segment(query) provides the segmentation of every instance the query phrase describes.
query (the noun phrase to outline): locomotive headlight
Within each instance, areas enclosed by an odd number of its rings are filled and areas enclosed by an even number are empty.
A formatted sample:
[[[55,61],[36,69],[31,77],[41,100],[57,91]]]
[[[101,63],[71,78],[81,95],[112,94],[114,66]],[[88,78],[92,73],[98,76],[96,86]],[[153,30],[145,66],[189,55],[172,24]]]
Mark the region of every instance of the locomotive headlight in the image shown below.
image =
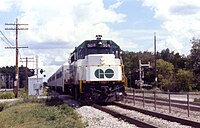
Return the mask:
[[[103,43],[102,42],[98,42],[98,44],[100,47]]]

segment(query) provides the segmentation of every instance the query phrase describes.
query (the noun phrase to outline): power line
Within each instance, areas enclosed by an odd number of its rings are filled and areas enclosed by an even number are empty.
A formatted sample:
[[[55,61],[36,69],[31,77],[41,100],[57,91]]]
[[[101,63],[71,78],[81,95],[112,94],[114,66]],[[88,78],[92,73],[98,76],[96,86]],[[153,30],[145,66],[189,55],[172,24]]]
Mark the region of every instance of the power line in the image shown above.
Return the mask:
[[[4,40],[5,39],[1,37],[1,40],[6,44],[9,46],[11,46],[9,43]]]
[[[10,40],[9,42],[9,40],[1,30],[0,31],[0,32],[3,37],[1,37],[1,40],[7,45],[11,47],[13,46],[13,42],[12,44]]]
[[[13,43],[11,43],[8,39],[3,33],[0,29],[0,32],[6,40],[11,46],[14,46]]]

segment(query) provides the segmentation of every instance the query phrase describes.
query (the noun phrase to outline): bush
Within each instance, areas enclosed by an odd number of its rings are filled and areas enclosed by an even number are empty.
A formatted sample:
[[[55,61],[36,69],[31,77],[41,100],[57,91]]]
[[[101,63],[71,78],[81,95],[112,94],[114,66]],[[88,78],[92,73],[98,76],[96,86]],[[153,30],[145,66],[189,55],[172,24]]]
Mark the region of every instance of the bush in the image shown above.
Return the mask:
[[[10,99],[14,98],[14,96],[13,92],[2,92],[4,93],[0,93],[0,99]]]

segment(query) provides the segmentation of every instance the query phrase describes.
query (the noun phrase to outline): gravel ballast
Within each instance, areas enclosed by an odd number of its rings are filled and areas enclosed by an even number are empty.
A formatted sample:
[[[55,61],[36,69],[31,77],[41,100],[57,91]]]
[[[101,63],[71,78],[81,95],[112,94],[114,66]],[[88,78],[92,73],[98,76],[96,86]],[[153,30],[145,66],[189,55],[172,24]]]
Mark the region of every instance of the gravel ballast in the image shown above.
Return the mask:
[[[137,126],[133,125],[113,117],[113,116],[110,115],[106,113],[94,108],[90,106],[83,106],[81,107],[76,109],[76,110],[82,117],[83,121],[87,123],[88,124],[87,128],[138,128]]]
[[[136,128],[137,126],[130,124],[114,117],[108,114],[90,106],[83,106],[81,107],[76,109],[78,113],[82,116],[84,122],[87,122],[88,125],[87,128],[132,128]],[[133,118],[140,120],[142,120],[150,124],[163,128],[167,127],[170,128],[190,128],[190,126],[181,125],[181,124],[174,122],[172,122],[154,117],[143,114],[132,110],[128,110],[124,109],[114,106],[110,105],[112,106],[106,106],[109,108],[116,111],[122,113],[120,114],[125,114],[130,117]],[[170,114],[169,114],[168,107],[166,106],[157,106],[157,108],[156,112],[162,113],[171,115],[174,116],[180,117],[194,121],[199,122],[200,116],[200,112],[190,112],[190,117],[187,117],[187,112],[188,111],[177,108],[174,107],[171,112]],[[145,104],[145,109],[153,111],[155,111],[154,109],[154,105],[152,104]],[[141,102],[136,102],[135,108],[136,107],[137,107],[141,108],[142,104]],[[128,104],[126,101],[126,105],[131,105],[132,107],[132,103],[129,102]]]

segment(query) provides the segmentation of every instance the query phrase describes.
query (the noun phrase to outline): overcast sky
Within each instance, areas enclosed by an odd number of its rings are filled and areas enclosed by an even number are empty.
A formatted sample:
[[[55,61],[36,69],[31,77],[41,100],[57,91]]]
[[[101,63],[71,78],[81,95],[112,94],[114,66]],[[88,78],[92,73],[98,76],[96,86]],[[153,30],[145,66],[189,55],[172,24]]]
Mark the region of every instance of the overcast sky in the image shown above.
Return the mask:
[[[190,40],[194,37],[199,38],[200,32],[200,0],[0,0],[0,29],[10,41],[13,46],[15,46],[15,31],[9,31],[4,29],[15,26],[6,26],[5,23],[15,23],[17,17],[20,23],[30,24],[27,26],[19,26],[22,27],[28,27],[29,31],[25,30],[19,31],[19,46],[27,46],[30,48],[24,49],[20,49],[20,57],[32,57],[39,56],[39,66],[46,71],[47,78],[54,72],[64,63],[68,61],[69,53],[73,51],[73,49],[85,40],[90,39],[95,39],[95,35],[99,34],[103,35],[103,39],[110,39],[117,43],[124,50],[132,51],[136,52],[141,51],[148,51],[153,52],[153,35],[155,31],[157,35],[157,47],[158,51],[168,48],[176,52],[187,55],[190,53],[191,45]],[[0,33],[0,67],[8,65],[8,66],[15,65],[15,49],[5,49],[5,47],[11,46]],[[29,68],[35,68],[35,63],[29,63]],[[21,61],[19,65],[26,65]]]

